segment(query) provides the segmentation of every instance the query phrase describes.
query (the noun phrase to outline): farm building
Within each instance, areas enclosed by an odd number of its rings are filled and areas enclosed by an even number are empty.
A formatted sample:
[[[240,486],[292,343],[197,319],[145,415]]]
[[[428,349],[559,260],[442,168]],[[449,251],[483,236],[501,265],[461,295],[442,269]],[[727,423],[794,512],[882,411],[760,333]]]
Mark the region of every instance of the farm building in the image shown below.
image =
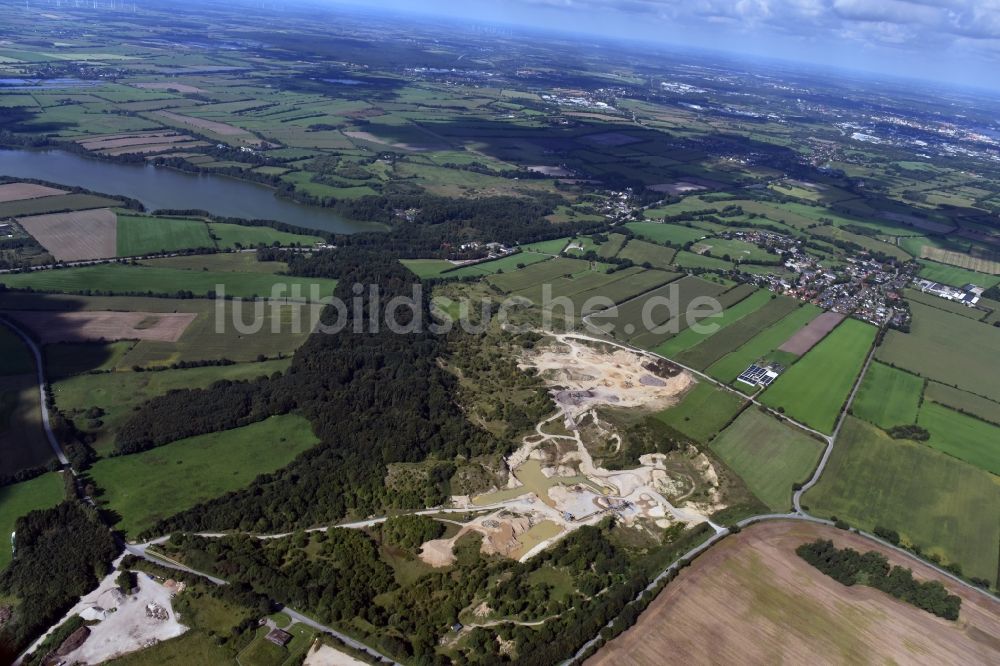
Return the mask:
[[[293,636],[288,632],[278,628],[274,628],[267,634],[265,638],[272,643],[280,647],[284,647],[292,640]]]
[[[753,386],[767,387],[779,376],[779,372],[771,366],[760,366],[756,364],[752,364],[737,377],[737,381]]]

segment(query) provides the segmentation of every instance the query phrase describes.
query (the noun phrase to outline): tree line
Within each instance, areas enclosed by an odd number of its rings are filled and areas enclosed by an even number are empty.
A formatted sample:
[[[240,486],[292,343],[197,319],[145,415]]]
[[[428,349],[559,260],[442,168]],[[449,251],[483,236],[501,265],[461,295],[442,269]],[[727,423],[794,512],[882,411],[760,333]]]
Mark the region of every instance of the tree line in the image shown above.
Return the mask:
[[[890,567],[887,558],[877,551],[859,552],[850,548],[837,549],[830,540],[820,540],[800,545],[796,550],[797,554],[822,572],[847,586],[858,584],[874,587],[910,604],[948,620],[958,620],[962,599],[956,595],[951,595],[939,581],[916,581],[910,569],[896,565]]]

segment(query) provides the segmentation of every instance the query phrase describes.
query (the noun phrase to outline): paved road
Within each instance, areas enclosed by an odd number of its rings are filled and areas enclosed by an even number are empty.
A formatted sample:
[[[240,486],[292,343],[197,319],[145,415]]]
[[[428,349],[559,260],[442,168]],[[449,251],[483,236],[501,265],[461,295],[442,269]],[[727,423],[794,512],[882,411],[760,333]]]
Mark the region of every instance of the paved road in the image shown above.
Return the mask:
[[[63,466],[67,466],[69,461],[59,444],[51,427],[49,413],[45,397],[45,381],[43,359],[41,351],[33,339],[22,329],[8,319],[0,319],[1,322],[17,334],[31,350],[35,359],[40,405],[43,425],[49,444],[57,458]]]
[[[818,482],[830,458],[837,438],[855,397],[869,368],[877,348],[874,344],[870,349],[864,365],[856,380],[848,399],[839,415],[835,428],[831,437],[827,438],[827,443],[819,464],[809,480],[793,493],[793,505],[797,513],[807,515],[801,506],[801,497]]]

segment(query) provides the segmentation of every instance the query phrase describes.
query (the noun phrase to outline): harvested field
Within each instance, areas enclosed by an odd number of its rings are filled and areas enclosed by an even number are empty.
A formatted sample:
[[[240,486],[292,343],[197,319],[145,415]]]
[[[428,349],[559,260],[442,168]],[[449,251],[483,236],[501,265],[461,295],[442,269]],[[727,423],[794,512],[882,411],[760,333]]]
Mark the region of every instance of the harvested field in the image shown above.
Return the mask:
[[[180,93],[202,93],[207,92],[200,88],[187,84],[170,82],[142,82],[133,84],[135,87],[150,90],[161,90],[172,91]]]
[[[67,191],[32,183],[9,183],[0,185],[0,203],[30,199],[63,194]]]
[[[117,257],[117,219],[115,214],[109,208],[23,217],[17,220],[27,231],[59,261],[70,261],[109,258]]]
[[[407,151],[419,152],[443,148],[442,146],[424,145],[401,142],[397,142],[379,137],[367,131],[344,131],[343,134],[349,138],[361,140]]]
[[[0,202],[0,218],[28,216],[50,213],[105,208],[120,205],[120,200],[96,195],[77,193],[61,194],[16,201]]]
[[[167,342],[176,342],[195,318],[196,313],[106,312],[95,311],[82,312],[10,311],[5,314],[32,330],[43,344],[67,342],[130,340],[141,340]]]
[[[800,356],[806,353],[841,322],[846,316],[842,314],[833,312],[825,312],[809,322],[778,348],[779,351],[787,352]]]
[[[1000,253],[989,253],[993,258],[975,257],[965,253],[946,250],[925,245],[921,251],[921,258],[959,267],[974,271],[996,275],[1000,273],[1000,261],[996,259],[1000,257]]]
[[[154,112],[152,115],[157,116],[179,123],[200,129],[209,131],[221,136],[236,136],[250,134],[247,130],[228,124],[195,117],[187,116],[168,111],[163,110]]]
[[[188,149],[210,145],[203,141],[186,141],[184,142],[161,144],[151,144],[137,145],[119,148],[103,150],[97,151],[103,155],[114,156],[128,154],[155,154],[180,149]]]
[[[129,136],[121,137],[101,138],[82,142],[79,144],[88,150],[102,150],[150,144],[166,144],[192,141],[194,137],[174,132],[157,132],[153,133],[141,133]]]
[[[586,663],[590,666],[666,663],[705,664],[712,663],[757,664],[790,663],[903,663],[952,664],[996,663],[1000,657],[1000,602],[952,583],[925,565],[857,535],[829,527],[794,521],[783,521],[754,525],[714,546],[686,569],[655,599],[634,627],[609,643]],[[830,539],[840,548],[848,546],[860,551],[878,550],[891,562],[911,568],[918,580],[940,580],[950,592],[963,598],[959,621],[949,622],[867,586],[844,586],[797,557],[795,547],[818,538]]]

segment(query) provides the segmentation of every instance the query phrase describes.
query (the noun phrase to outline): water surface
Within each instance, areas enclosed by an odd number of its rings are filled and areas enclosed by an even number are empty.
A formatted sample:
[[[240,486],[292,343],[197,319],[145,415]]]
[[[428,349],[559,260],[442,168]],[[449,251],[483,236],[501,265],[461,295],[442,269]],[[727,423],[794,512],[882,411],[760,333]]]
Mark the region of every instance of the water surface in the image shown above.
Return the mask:
[[[199,209],[220,216],[253,219],[271,219],[302,227],[340,233],[349,233],[384,229],[380,224],[347,220],[328,209],[300,204],[275,197],[272,189],[261,185],[213,174],[192,174],[150,165],[104,162],[61,150],[0,150],[0,175],[47,180],[54,183],[81,187],[102,193],[123,195],[140,201],[150,211],[158,209]]]

